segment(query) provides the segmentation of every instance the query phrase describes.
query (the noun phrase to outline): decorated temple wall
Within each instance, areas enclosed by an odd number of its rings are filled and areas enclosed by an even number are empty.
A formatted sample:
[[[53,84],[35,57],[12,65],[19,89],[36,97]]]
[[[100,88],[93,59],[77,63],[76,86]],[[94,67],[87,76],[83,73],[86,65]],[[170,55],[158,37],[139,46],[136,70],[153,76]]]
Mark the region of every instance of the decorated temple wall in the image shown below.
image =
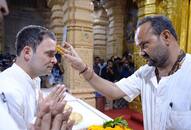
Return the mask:
[[[107,38],[107,34],[108,20],[107,13],[103,7],[96,9],[94,9],[94,17],[93,30],[93,34],[94,40],[93,38],[94,51],[93,53],[94,57],[97,56],[101,57],[102,59],[106,60],[106,50]]]

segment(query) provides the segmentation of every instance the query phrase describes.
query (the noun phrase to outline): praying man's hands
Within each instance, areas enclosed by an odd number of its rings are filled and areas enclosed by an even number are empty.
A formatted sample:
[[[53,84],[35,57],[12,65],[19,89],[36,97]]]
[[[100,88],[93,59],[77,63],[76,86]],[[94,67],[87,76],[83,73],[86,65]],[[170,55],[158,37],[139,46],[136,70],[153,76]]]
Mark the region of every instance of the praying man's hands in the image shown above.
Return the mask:
[[[37,117],[35,124],[32,126],[31,130],[71,130],[74,124],[74,121],[69,121],[69,117],[71,113],[72,109],[71,108],[65,111],[63,111],[66,104],[66,102],[64,99],[64,93],[66,90],[65,86],[63,85],[57,85],[53,90],[47,97],[43,98],[43,96],[41,93],[39,96],[39,104],[38,108]]]
[[[55,105],[58,103],[62,103],[64,99],[65,95],[64,94],[66,91],[66,89],[64,85],[58,85],[55,87],[54,88],[50,94],[44,98],[42,93],[40,91],[39,96],[38,107],[38,111],[40,111],[40,110],[45,108],[42,108],[47,106],[47,105],[51,108],[49,109],[54,109]]]
[[[66,102],[59,102],[55,104],[54,109],[56,110],[50,109],[51,108],[47,105],[44,105],[41,110],[37,113],[37,118],[34,125],[33,124],[30,130],[72,130],[73,124],[74,126],[74,121],[69,121],[69,117],[71,113],[71,111],[73,110],[69,109],[63,112]]]

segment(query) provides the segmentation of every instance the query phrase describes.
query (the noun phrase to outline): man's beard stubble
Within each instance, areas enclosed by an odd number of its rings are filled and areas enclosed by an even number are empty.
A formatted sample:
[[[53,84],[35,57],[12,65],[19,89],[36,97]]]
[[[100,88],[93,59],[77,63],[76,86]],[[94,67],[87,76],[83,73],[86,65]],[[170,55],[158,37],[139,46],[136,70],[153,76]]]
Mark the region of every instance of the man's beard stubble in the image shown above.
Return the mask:
[[[144,56],[143,54],[143,58],[146,59],[148,65],[151,66],[158,67],[158,63],[157,60],[155,60],[151,58],[150,57],[146,52]]]

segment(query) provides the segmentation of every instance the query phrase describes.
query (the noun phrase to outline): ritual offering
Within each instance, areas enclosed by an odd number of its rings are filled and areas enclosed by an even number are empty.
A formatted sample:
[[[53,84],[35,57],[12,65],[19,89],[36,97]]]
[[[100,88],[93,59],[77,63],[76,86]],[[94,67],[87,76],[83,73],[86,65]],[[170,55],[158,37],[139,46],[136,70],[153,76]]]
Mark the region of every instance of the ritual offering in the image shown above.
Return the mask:
[[[61,45],[57,44],[56,46],[56,50],[59,54],[64,55],[65,51],[65,50]]]
[[[88,126],[88,130],[132,130],[132,129],[128,127],[128,124],[126,120],[121,117],[117,117],[119,118],[115,118],[114,120],[107,121],[102,125],[91,125],[89,128]]]

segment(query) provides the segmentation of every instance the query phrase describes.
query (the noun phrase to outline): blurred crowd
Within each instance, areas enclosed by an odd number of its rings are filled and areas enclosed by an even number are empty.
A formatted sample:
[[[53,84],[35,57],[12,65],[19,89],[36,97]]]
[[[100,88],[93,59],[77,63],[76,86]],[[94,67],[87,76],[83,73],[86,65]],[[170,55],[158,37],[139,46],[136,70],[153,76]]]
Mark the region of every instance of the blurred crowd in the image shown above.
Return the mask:
[[[126,53],[128,54],[125,54],[121,57],[113,56],[105,62],[104,59],[103,59],[97,56],[94,59],[94,61],[93,68],[96,74],[107,80],[114,82],[116,82],[123,78],[126,78],[133,74],[135,70],[135,66],[133,61],[133,57],[131,53]],[[112,102],[112,106],[109,106],[115,109],[119,108],[123,108],[128,106],[128,102],[124,99],[123,98],[115,100]],[[96,97],[99,98],[104,98],[100,93],[96,92]],[[108,103],[107,99],[106,101],[106,105]]]
[[[16,56],[12,54],[6,53],[4,54],[0,54],[0,72],[1,72],[12,65],[14,63],[15,59]]]
[[[94,63],[93,68],[96,74],[97,74],[103,78],[110,81],[114,82],[118,81],[123,78],[125,78],[129,76],[134,73],[135,69],[135,67],[133,61],[132,55],[127,55],[129,56],[124,56],[121,58],[116,56],[112,56],[110,59],[105,62],[104,60],[99,57],[95,57],[94,59]]]

